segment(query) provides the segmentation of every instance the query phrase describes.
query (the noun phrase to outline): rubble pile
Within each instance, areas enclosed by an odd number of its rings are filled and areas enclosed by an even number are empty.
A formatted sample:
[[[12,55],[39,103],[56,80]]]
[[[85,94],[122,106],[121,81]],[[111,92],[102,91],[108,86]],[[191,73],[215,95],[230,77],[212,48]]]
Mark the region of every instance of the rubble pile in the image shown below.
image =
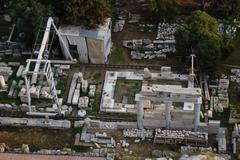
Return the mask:
[[[161,52],[162,51],[146,51],[142,52],[138,51],[131,51],[131,52],[130,54],[132,59],[140,59],[138,60],[143,59],[152,59],[159,58],[164,59],[166,58],[166,54]]]
[[[208,134],[204,132],[195,132],[184,130],[169,130],[155,129],[155,137],[164,138],[181,139],[194,138],[207,139]]]
[[[117,124],[114,122],[104,122],[100,121],[99,124],[99,128],[101,129],[114,130],[117,128]]]
[[[229,101],[228,94],[229,82],[230,84],[229,79],[220,79],[219,81],[218,90],[218,94],[219,102],[223,108],[228,108]]]
[[[133,138],[144,138],[142,137],[149,138],[153,138],[153,135],[154,131],[152,130],[147,130],[143,129],[145,130],[135,129],[124,129],[123,133],[124,137]]]
[[[160,40],[156,40],[152,41],[148,39],[139,39],[135,40],[129,40],[123,41],[123,46],[127,48],[131,49],[131,50],[130,54],[132,59],[145,59],[162,58],[166,58],[167,54],[173,53],[176,52],[175,45],[176,41],[174,40],[165,40],[167,41]]]
[[[51,92],[50,91],[50,87],[42,87],[40,91],[40,98],[52,99],[54,97],[50,94]]]
[[[86,131],[82,132],[81,135],[80,140],[85,142],[86,143],[93,143],[98,145],[96,146],[100,146],[97,144],[101,144],[100,145],[112,148],[113,147],[116,145],[116,141],[112,138],[114,137],[109,136],[106,132],[99,132],[101,131],[94,133],[90,133]]]
[[[176,31],[178,25],[176,24],[163,23],[165,22],[161,23],[159,23],[158,28],[157,34],[157,38],[155,39],[168,40],[175,40],[175,36],[174,35]]]
[[[57,80],[58,77],[65,76],[67,77],[68,75],[68,70],[70,69],[70,65],[58,64],[54,64],[54,66],[52,68],[54,75],[54,76]]]
[[[229,103],[228,90],[230,82],[228,78],[226,77],[224,77],[218,80],[218,85],[213,85],[211,86],[212,92],[211,100],[210,103],[210,107],[213,112],[213,108],[216,112],[224,112],[222,111],[226,108],[228,108]]]
[[[186,155],[180,156],[182,157],[178,160],[229,160],[232,158],[228,155],[212,155],[202,154],[190,156],[185,154]]]
[[[0,66],[0,76],[1,74],[4,78],[5,82],[7,82],[9,78],[13,73],[12,67],[10,67],[6,64],[5,63],[1,63]]]
[[[130,49],[135,50],[139,49],[141,48],[146,50],[149,49],[153,49],[154,47],[151,40],[149,39],[136,39],[132,40],[129,40],[123,41],[123,46]]]
[[[187,146],[181,146],[181,153],[185,153],[198,152],[212,152],[213,150],[213,148],[211,147],[194,147],[189,145]]]
[[[173,53],[176,51],[175,46],[175,40],[156,40],[152,41],[148,39],[137,39],[135,40],[129,40],[123,41],[123,46],[129,49],[131,49],[131,53],[130,54],[132,59],[145,59],[162,58],[166,58],[166,55],[172,53]]]
[[[88,157],[106,157],[107,153],[108,155],[108,150],[107,148],[93,149],[91,151],[85,152],[77,152],[73,150],[70,148],[64,148],[55,150],[53,149],[40,149],[36,151],[32,152],[31,152],[30,148],[32,147],[27,144],[23,144],[22,143],[21,148],[12,148],[8,146],[4,143],[0,143],[0,153],[5,153],[3,152],[10,153],[19,153],[30,154],[28,153],[35,155],[33,154],[51,155],[69,155],[73,156]]]
[[[236,25],[228,24],[227,24],[220,22],[218,26],[218,32],[221,34],[225,34],[231,37],[235,37],[237,30],[238,27]]]
[[[148,59],[161,58],[165,59],[168,54],[175,53],[176,51],[175,45],[176,43],[174,34],[178,25],[174,24],[160,23],[158,27],[158,32],[156,40],[143,39],[129,40],[123,41],[123,46],[129,49],[131,49],[130,55],[132,59]],[[149,27],[153,27],[150,24]]]
[[[10,42],[0,42],[0,56],[4,56],[5,55],[9,56],[10,55],[17,57],[21,56],[23,53],[23,51],[21,45],[18,43],[14,42],[8,43]]]
[[[230,75],[230,80],[231,82],[235,82],[240,83],[240,69],[236,69],[234,68],[230,70],[232,71],[230,72],[234,75]]]
[[[125,140],[120,140],[120,143],[123,148],[125,148],[129,147],[130,144]]]
[[[122,31],[125,24],[125,20],[117,20],[115,23],[113,30],[113,32],[121,32]]]
[[[208,142],[208,133],[204,132],[195,132],[183,130],[167,130],[155,129],[155,132],[154,143],[159,144],[176,144],[193,145],[201,145],[199,146],[206,145]]]
[[[61,150],[55,150],[41,149],[36,152],[36,154],[51,155],[70,155],[74,156],[91,157],[104,157],[106,156],[108,152],[107,148],[94,149],[88,152],[77,152],[73,151],[69,148],[65,148]]]

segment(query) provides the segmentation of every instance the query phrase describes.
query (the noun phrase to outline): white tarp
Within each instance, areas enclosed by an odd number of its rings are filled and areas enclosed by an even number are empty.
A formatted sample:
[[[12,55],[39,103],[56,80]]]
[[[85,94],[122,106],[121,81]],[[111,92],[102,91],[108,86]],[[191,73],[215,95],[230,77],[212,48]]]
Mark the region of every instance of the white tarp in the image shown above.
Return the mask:
[[[77,46],[77,49],[80,56],[80,62],[83,63],[89,63],[88,56],[88,51],[86,41],[87,40],[83,37],[79,37],[78,42],[79,42]]]
[[[103,64],[105,63],[104,46],[104,42],[103,40],[99,40],[90,38],[87,38],[87,42],[89,58],[90,62],[94,64]]]
[[[79,61],[82,63],[88,63],[88,52],[85,38],[84,37],[68,36],[67,37],[67,38],[69,42],[70,45],[74,45],[77,46],[77,49],[79,57]]]

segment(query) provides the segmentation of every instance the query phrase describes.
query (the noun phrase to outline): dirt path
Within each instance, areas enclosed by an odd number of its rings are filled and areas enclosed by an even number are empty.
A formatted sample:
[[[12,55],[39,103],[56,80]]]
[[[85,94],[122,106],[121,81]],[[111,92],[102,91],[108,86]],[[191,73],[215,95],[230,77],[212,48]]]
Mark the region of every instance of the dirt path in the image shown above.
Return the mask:
[[[106,158],[94,157],[87,157],[71,156],[64,156],[48,155],[40,155],[24,154],[15,154],[1,153],[0,156],[0,160],[103,160]]]
[[[73,146],[74,138],[74,134],[72,130],[71,129],[65,130],[53,130],[49,129],[33,128],[27,128],[7,127],[1,127],[0,130],[0,143],[4,143],[8,146],[12,148],[18,147],[19,148],[23,144],[29,144],[30,150],[33,149],[33,150],[42,148],[51,149],[61,149],[65,147],[71,147],[72,144]]]

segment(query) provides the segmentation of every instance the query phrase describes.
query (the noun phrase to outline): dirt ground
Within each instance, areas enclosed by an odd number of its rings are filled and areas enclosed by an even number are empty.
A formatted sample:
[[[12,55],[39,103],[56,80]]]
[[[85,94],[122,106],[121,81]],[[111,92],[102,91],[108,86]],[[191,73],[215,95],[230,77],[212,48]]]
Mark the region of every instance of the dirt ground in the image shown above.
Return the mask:
[[[240,65],[240,47],[234,51],[224,62],[225,64],[236,65]]]
[[[0,158],[0,160],[103,160],[106,158],[96,157],[87,157],[71,156],[65,156],[59,155],[61,156],[53,155],[39,155],[23,154],[15,154],[1,153]]]
[[[170,58],[172,57],[167,58],[167,60],[158,59],[148,60],[132,60],[130,57],[130,50],[127,50],[129,49],[123,47],[122,44],[123,40],[142,39],[151,39],[151,40],[155,39],[156,35],[156,32],[140,32],[135,29],[134,28],[132,25],[126,25],[125,24],[124,29],[122,32],[114,33],[112,35],[113,46],[112,51],[109,62],[111,64],[139,64],[158,65],[172,65],[177,64],[177,59],[175,58]]]
[[[65,130],[53,130],[49,129],[33,128],[27,128],[7,127],[1,127],[0,130],[0,141],[1,143],[5,143],[7,146],[16,148],[20,148],[22,144],[28,144],[30,148],[30,150],[41,149],[61,149],[65,147],[70,147],[73,145],[74,139],[74,134],[72,130],[71,129]]]
[[[134,63],[134,61],[130,59],[129,52],[130,54],[130,50],[127,49],[122,46],[122,44],[123,40],[140,39],[154,39],[156,35],[156,33],[150,32],[151,33],[145,32],[139,32],[131,30],[131,26],[126,24],[122,32],[114,33],[112,35],[113,46],[111,55],[110,56],[110,63],[113,64],[130,64]]]
[[[117,82],[114,97],[115,95],[115,99],[117,103],[122,103],[123,96],[126,96],[128,98],[128,102],[126,103],[131,104],[135,103],[134,102],[135,96],[135,94],[140,92],[141,91],[141,87],[142,83],[141,81],[136,81],[130,80],[118,79]]]
[[[123,159],[130,159],[134,157],[140,157],[143,159],[149,157],[159,157],[167,155],[170,155],[174,156],[178,154],[177,151],[178,153],[179,146],[167,145],[160,145],[154,144],[150,141],[143,141],[145,142],[136,143],[132,142],[129,147],[128,150],[128,152],[125,150],[121,148],[122,149],[117,150],[118,156],[122,158]],[[133,151],[132,152],[130,155],[129,151]]]

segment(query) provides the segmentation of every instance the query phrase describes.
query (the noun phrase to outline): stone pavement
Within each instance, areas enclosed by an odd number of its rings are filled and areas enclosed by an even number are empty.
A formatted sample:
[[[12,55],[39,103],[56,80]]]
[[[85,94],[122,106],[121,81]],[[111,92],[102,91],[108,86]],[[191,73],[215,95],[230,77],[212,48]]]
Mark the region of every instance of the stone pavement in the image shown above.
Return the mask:
[[[1,153],[0,156],[0,160],[105,160],[105,158],[97,157],[88,157],[72,156],[67,156],[51,155],[41,155],[25,154],[15,154],[5,153]]]

